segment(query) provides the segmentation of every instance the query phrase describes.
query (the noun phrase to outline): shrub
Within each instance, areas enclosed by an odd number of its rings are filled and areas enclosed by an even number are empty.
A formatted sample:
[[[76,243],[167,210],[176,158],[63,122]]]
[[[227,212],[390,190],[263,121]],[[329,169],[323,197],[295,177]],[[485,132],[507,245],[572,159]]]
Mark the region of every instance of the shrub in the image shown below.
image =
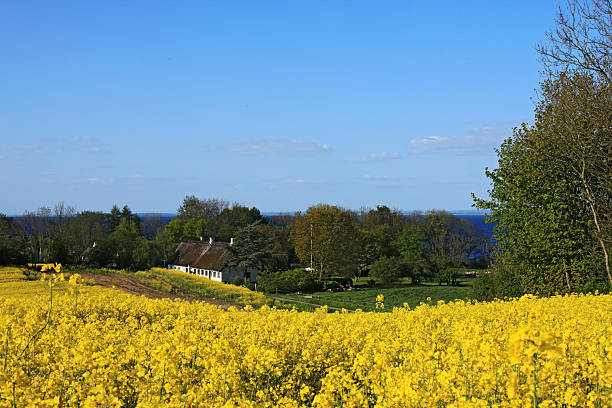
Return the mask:
[[[333,289],[337,289],[341,286],[340,285],[337,281],[333,280],[323,281],[323,288],[324,290]]]
[[[398,280],[402,276],[403,272],[403,269],[400,258],[395,258],[383,257],[370,266],[370,276],[377,279],[383,283],[383,284],[392,283]]]
[[[479,275],[474,281],[469,296],[474,299],[482,301],[489,301],[496,298],[513,297],[519,297],[525,293],[521,278],[516,268],[508,267],[500,267],[495,269],[492,273],[484,273]]]
[[[299,268],[281,272],[260,274],[258,277],[258,288],[267,293],[279,292],[283,293],[292,292],[314,292],[322,289],[322,283],[316,280],[310,271],[307,271],[302,268]]]
[[[338,284],[346,287],[347,286],[352,286],[353,281],[352,280],[351,278],[345,277],[330,277],[329,280],[332,281],[337,282]]]

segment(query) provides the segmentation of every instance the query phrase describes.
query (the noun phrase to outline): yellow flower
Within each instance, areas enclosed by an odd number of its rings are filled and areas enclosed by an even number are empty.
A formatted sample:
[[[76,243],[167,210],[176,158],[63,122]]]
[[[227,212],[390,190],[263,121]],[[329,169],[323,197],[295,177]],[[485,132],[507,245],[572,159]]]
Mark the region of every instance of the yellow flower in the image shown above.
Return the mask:
[[[119,407],[131,403],[146,407],[208,406],[213,407],[409,407],[432,406],[459,407],[500,407],[531,406],[535,400],[542,406],[612,406],[612,356],[609,329],[612,325],[612,295],[573,295],[544,298],[531,297],[486,303],[458,302],[399,308],[387,313],[364,312],[354,313],[298,312],[267,307],[224,310],[202,302],[154,300],[96,286],[79,287],[78,309],[74,297],[59,284],[48,316],[50,298],[40,282],[24,281],[0,283],[0,341],[3,369],[0,373],[0,400],[16,406],[57,406],[60,400],[66,406],[100,406]],[[75,273],[69,280],[74,285],[80,280]],[[17,287],[27,294],[13,297]],[[382,294],[376,303],[385,303]]]

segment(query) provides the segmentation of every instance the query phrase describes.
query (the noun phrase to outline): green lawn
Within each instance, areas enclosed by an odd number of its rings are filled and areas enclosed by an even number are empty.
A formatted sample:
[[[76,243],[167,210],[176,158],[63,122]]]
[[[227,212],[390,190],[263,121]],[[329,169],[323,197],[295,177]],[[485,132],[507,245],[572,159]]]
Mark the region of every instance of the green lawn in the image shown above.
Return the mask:
[[[376,296],[383,293],[385,310],[391,311],[395,307],[402,307],[404,303],[408,303],[412,309],[422,303],[435,303],[441,300],[447,302],[459,299],[467,299],[468,293],[472,283],[471,278],[462,278],[459,286],[440,286],[432,284],[426,284],[418,286],[414,286],[404,283],[393,285],[370,288],[362,287],[355,291],[335,292],[320,292],[304,295],[288,294],[278,295],[284,298],[304,301],[312,303],[353,310],[360,309],[367,311],[376,310]]]

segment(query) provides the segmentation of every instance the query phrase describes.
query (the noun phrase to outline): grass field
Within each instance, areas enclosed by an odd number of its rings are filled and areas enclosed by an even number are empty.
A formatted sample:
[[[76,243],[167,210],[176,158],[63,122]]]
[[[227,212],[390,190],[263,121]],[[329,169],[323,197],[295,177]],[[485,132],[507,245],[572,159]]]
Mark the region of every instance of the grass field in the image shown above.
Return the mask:
[[[404,283],[394,285],[380,286],[371,288],[358,286],[357,290],[338,292],[318,292],[311,294],[283,294],[278,297],[334,307],[355,310],[371,311],[376,310],[376,297],[381,293],[384,297],[385,310],[392,311],[393,307],[403,307],[405,302],[412,308],[422,303],[434,304],[440,301],[448,302],[458,299],[467,300],[472,283],[472,278],[462,278],[457,286],[441,286],[430,284],[415,286]],[[310,310],[311,307],[295,303],[295,307],[299,310]]]

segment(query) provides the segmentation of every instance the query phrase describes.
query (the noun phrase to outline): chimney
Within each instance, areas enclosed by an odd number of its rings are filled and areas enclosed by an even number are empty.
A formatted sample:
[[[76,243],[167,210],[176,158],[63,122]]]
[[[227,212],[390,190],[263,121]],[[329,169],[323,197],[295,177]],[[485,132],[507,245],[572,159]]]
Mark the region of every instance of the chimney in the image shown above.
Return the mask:
[[[234,243],[234,238],[232,238],[234,237],[230,238],[230,245],[231,247]]]
[[[209,237],[209,244],[211,244],[212,246],[213,242],[213,238],[211,237]]]

